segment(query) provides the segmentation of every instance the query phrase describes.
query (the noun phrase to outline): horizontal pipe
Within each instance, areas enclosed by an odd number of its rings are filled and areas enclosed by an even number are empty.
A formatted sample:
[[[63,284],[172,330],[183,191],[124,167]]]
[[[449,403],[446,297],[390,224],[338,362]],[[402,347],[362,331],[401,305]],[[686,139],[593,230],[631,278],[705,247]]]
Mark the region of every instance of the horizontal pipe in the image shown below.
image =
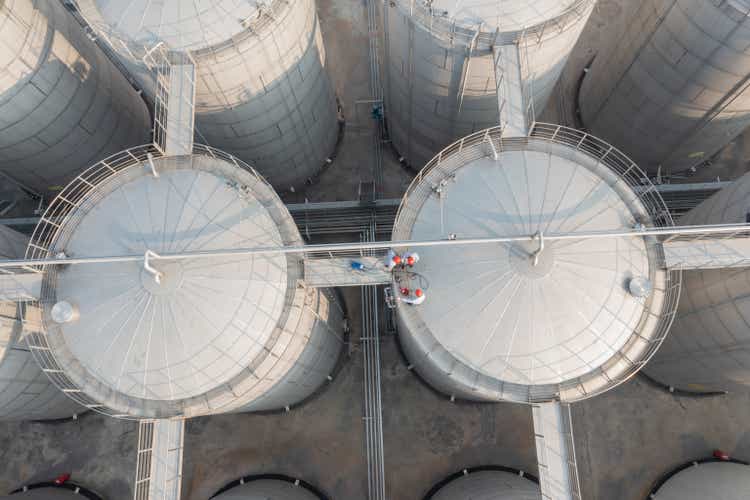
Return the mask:
[[[326,244],[280,247],[258,247],[173,253],[163,253],[156,257],[149,257],[152,261],[165,260],[179,260],[197,258],[227,257],[245,255],[289,254],[299,253],[371,250],[405,247],[411,248],[521,242],[534,241],[538,235],[524,235],[477,238],[465,238],[430,240],[411,240]],[[676,236],[710,234],[725,234],[750,231],[750,224],[723,224],[719,225],[685,226],[673,226],[635,230],[579,232],[571,233],[545,234],[544,239],[548,241],[565,240],[579,240],[609,238],[647,236]],[[144,261],[144,254],[137,255],[78,257],[0,261],[0,268],[26,266],[84,264]]]

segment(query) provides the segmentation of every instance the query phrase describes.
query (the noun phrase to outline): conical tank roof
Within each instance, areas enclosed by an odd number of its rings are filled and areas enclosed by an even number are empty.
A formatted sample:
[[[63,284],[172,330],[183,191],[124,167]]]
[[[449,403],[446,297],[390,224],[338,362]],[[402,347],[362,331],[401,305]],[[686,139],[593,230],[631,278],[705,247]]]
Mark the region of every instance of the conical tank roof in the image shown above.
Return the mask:
[[[418,308],[399,302],[398,313],[405,327],[405,341],[418,365],[449,385],[459,379],[480,397],[532,400],[573,397],[611,384],[622,367],[623,359],[635,362],[647,346],[641,341],[657,337],[658,319],[663,312],[664,278],[654,243],[641,237],[555,240],[542,242],[538,237],[532,241],[418,248],[420,258],[412,272],[396,273],[395,293],[401,286],[425,288],[426,300]],[[651,221],[649,213],[635,192],[603,163],[581,151],[532,137],[524,144],[501,144],[496,159],[485,142],[443,155],[437,164],[413,185],[400,210],[394,230],[395,240],[433,240],[455,236],[459,239],[562,234],[590,231],[623,231]],[[631,291],[630,282],[654,283],[653,293],[642,297]],[[578,395],[564,393],[574,385]]]
[[[307,309],[311,299],[299,282],[303,275],[301,257],[284,254],[263,254],[151,261],[149,265],[161,275],[159,283],[142,260],[46,267],[41,304],[42,332],[60,369],[78,390],[118,415],[157,417],[204,414],[244,406],[261,397],[290,371],[319,322]],[[252,171],[213,153],[153,159],[156,176],[147,161],[135,162],[100,182],[76,203],[77,208],[66,216],[61,227],[40,225],[31,241],[41,246],[39,239],[51,227],[55,236],[45,243],[51,255],[62,253],[69,257],[161,254],[257,247],[276,247],[302,243],[292,217],[269,185]],[[66,190],[52,206],[53,212],[69,194]]]
[[[272,3],[259,0],[167,0],[156,2],[149,0],[75,0],[82,15],[90,22],[105,32],[113,33],[123,40],[135,42],[140,45],[149,48],[161,41],[174,50],[199,50],[225,41],[246,30],[249,23],[258,17],[260,9]]]
[[[421,3],[430,6],[435,15],[444,17],[461,25],[477,27],[481,25],[483,31],[494,31],[498,28],[500,32],[517,31],[532,27],[554,19],[568,12],[573,7],[586,2],[579,0],[536,0],[532,2],[525,0],[470,0],[466,1],[454,0],[415,0]]]

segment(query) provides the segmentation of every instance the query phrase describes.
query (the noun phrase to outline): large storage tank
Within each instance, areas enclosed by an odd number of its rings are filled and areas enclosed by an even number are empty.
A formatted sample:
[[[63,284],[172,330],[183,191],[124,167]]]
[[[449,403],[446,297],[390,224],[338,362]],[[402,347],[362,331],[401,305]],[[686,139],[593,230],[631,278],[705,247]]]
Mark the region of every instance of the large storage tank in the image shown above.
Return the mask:
[[[710,459],[700,461],[690,462],[672,472],[655,486],[646,500],[705,500],[709,499],[734,500],[746,500],[750,491],[750,466],[744,462],[736,461],[723,461]]]
[[[6,0],[0,4],[0,172],[28,187],[44,194],[49,190],[61,187],[91,164],[125,148],[148,142],[151,125],[145,103],[98,47],[86,37],[80,26],[57,0]]]
[[[278,189],[285,190],[291,186],[298,187],[319,171],[334,148],[338,132],[333,88],[325,69],[325,56],[314,0],[237,1],[233,0],[170,0],[155,2],[148,0],[75,0],[83,16],[112,46],[149,95],[154,96],[153,75],[140,60],[146,51],[161,41],[173,50],[190,51],[197,63],[196,114],[197,140],[226,151],[253,165]]]
[[[538,482],[535,478],[507,468],[480,467],[475,469],[468,469],[451,477],[432,488],[424,498],[424,500],[543,500]]]
[[[268,475],[247,478],[228,485],[212,497],[213,500],[328,500],[328,498],[315,488],[307,483],[282,476]]]
[[[72,401],[53,385],[37,364],[25,343],[23,336],[23,327],[19,318],[24,306],[11,302],[0,302],[0,420],[37,420],[67,418],[84,410]],[[19,259],[23,257],[28,241],[27,237],[0,224],[0,259]]]
[[[59,485],[49,482],[47,483],[38,483],[13,491],[7,496],[1,496],[0,500],[104,500],[99,495],[77,484],[69,482]]]
[[[642,0],[632,19],[626,19],[627,29],[621,38],[612,41],[610,50],[598,55],[583,82],[579,98],[584,125],[595,133],[628,153],[644,169],[653,171],[662,165],[665,172],[677,172],[695,166],[708,159],[750,125],[750,48],[746,40],[750,34],[750,3],[745,0],[710,1],[702,0]]]
[[[634,374],[658,346],[670,325],[679,287],[679,274],[662,270],[655,241],[638,237],[545,241],[535,266],[534,257],[541,245],[538,237],[529,242],[419,247],[420,258],[412,273],[396,273],[392,292],[397,296],[401,286],[425,288],[426,301],[417,307],[398,301],[399,339],[412,365],[430,384],[445,394],[471,400],[537,402],[559,399],[567,403],[605,391]],[[671,224],[663,202],[653,187],[635,194],[642,172],[615,148],[573,129],[537,124],[530,137],[502,139],[500,127],[471,135],[445,149],[426,166],[408,190],[398,212],[393,232],[393,240],[417,240],[519,236],[587,231],[630,230],[637,225]]]
[[[681,389],[701,392],[747,390],[750,385],[750,270],[741,268],[720,269],[683,272],[683,284],[677,316],[669,335],[645,369],[649,376],[667,385]],[[750,174],[747,174],[709,198],[682,217],[679,221],[683,225],[745,223],[750,212]]]
[[[279,409],[296,404],[313,393],[330,375],[340,352],[342,314],[329,292],[304,287],[304,262],[299,254],[272,254],[157,260],[148,264],[162,273],[159,283],[142,260],[46,267],[39,306],[40,326],[30,340],[42,366],[56,368],[49,375],[75,399],[100,411],[117,416],[148,417],[192,416],[223,412]],[[247,165],[217,150],[197,145],[193,155],[153,158],[153,172],[147,154],[158,155],[153,148],[137,148],[114,155],[80,175],[50,204],[45,217],[35,230],[27,257],[38,258],[63,253],[70,257],[201,251],[303,244],[294,221],[270,185]],[[48,223],[54,218],[63,224]]]
[[[472,0],[461,2],[450,0],[395,0],[385,3],[386,99],[389,132],[395,148],[415,167],[420,168],[445,146],[463,136],[499,124],[499,116],[493,47],[505,44],[517,44],[521,61],[521,75],[527,100],[538,113],[543,109],[575,43],[593,8],[595,0],[507,0],[491,2]]]

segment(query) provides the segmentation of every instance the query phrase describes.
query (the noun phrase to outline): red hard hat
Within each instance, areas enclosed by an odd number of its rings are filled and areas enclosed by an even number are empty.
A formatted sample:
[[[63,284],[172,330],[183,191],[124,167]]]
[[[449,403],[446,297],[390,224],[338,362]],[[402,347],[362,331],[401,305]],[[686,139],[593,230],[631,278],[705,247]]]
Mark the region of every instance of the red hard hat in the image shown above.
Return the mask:
[[[405,288],[401,288],[400,290],[403,295],[408,295],[409,293],[409,289],[404,287]]]
[[[407,259],[408,266],[409,265],[413,265],[415,261],[414,257],[413,256],[409,256]]]
[[[401,263],[401,257],[399,255],[395,255],[392,260],[393,260],[394,263],[399,264]]]
[[[415,290],[415,294],[417,297],[421,297],[423,294],[422,290],[418,288],[418,289]]]

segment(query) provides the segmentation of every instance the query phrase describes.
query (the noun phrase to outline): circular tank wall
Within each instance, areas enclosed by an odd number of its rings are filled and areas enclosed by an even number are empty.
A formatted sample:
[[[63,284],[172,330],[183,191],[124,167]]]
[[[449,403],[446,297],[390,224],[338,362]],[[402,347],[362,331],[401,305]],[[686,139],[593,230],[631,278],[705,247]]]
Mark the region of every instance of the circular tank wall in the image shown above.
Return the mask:
[[[633,374],[658,345],[670,320],[671,277],[660,268],[655,242],[642,238],[614,238],[546,240],[535,266],[533,257],[539,248],[538,236],[532,241],[471,245],[419,247],[420,259],[411,271],[394,273],[393,293],[398,296],[400,287],[424,287],[426,300],[417,307],[398,301],[399,339],[410,361],[420,375],[441,392],[461,398],[490,401],[505,400],[532,402],[559,399],[564,402],[579,400],[607,390]],[[502,141],[499,128],[467,138],[447,148],[439,162],[432,160],[410,187],[398,213],[393,233],[393,240],[432,240],[455,236],[461,239],[612,230],[629,230],[639,223],[653,225],[650,209],[664,210],[635,194],[628,183],[609,168],[603,145],[598,156],[542,136]],[[649,279],[654,291],[644,298],[628,292],[629,281],[638,278]],[[569,130],[572,144],[577,144],[579,132]],[[638,173],[626,181],[637,183]]]
[[[645,368],[647,374],[658,381],[683,390],[705,392],[746,390],[750,385],[750,271],[740,268],[683,271],[683,284],[677,316],[669,334],[657,352]],[[746,174],[687,213],[678,222],[684,225],[744,223],[750,210],[750,175]]]
[[[42,330],[35,338],[49,350],[69,384],[100,410],[120,416],[145,417],[193,416],[222,412],[280,409],[300,402],[318,388],[331,373],[340,352],[341,311],[329,291],[304,287],[304,261],[296,254],[267,254],[151,261],[161,276],[159,284],[141,261],[71,265],[46,270],[41,303]],[[113,174],[101,163],[82,175],[90,184],[73,182],[48,209],[48,215],[64,209],[68,193],[79,198],[58,229],[42,222],[31,241],[46,250],[42,254],[77,256],[142,255],[151,250],[157,254],[303,244],[294,221],[270,185],[248,167],[240,168],[228,155],[199,146],[193,156],[155,158],[156,178],[151,172],[143,150],[136,150],[132,159],[125,153],[106,162],[117,171]],[[59,323],[53,306],[66,301],[75,312],[71,321]],[[31,250],[26,257],[37,257],[41,254]]]
[[[75,0],[82,14],[107,40],[150,97],[154,96],[153,76],[140,59],[144,51],[163,41],[171,50],[190,50],[197,64],[196,97],[196,114],[197,140],[227,151],[254,166],[279,190],[300,186],[319,171],[333,150],[338,134],[335,99],[332,85],[325,69],[325,55],[314,0],[270,1],[203,0],[151,2],[147,0],[110,1],[98,0]]]
[[[83,408],[76,404],[55,387],[37,364],[23,338],[23,328],[19,316],[24,306],[13,302],[0,302],[0,420],[38,420],[68,418],[77,413],[83,412]],[[28,242],[28,237],[0,224],[0,259],[22,259]]]
[[[389,133],[396,149],[414,168],[420,168],[441,149],[460,137],[499,123],[495,70],[492,48],[496,45],[518,44],[521,61],[521,75],[525,84],[526,97],[533,96],[533,104],[537,114],[541,113],[576,41],[593,8],[594,0],[564,0],[483,2],[476,0],[466,2],[410,0],[395,0],[385,3],[384,23],[385,33],[385,94]]]
[[[514,471],[488,468],[480,468],[473,470],[468,470],[451,478],[440,485],[435,487],[425,496],[424,500],[543,500],[538,482],[533,479]]]
[[[750,491],[750,466],[742,462],[709,460],[688,464],[670,474],[665,480],[655,487],[645,500],[705,500],[709,499],[734,500],[743,500],[747,498]]]
[[[151,124],[145,103],[99,48],[87,38],[79,24],[57,1],[25,0],[7,0],[0,4],[0,171],[26,186],[46,194],[48,190],[58,189],[91,164],[119,150],[148,142]]]
[[[626,152],[643,168],[653,172],[661,165],[665,172],[678,172],[699,164],[708,159],[750,125],[750,49],[746,40],[750,34],[750,7],[744,2],[713,2],[702,0],[645,0],[634,12],[633,17],[627,20],[625,33],[610,49],[599,53],[583,82],[579,98],[583,121],[586,127]]]

